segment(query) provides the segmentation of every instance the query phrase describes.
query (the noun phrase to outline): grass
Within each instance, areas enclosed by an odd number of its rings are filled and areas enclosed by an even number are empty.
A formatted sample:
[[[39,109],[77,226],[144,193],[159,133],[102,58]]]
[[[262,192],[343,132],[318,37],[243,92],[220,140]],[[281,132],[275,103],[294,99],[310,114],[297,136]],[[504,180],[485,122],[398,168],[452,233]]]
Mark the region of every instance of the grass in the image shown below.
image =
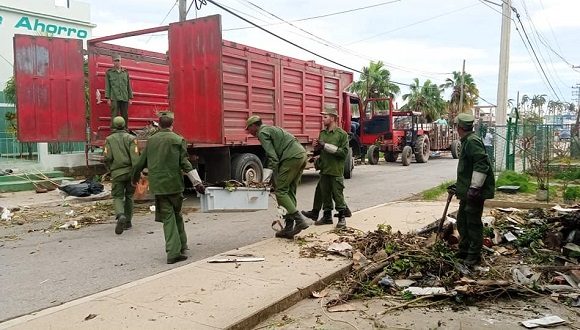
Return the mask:
[[[524,174],[517,173],[513,171],[503,171],[499,176],[496,181],[496,187],[505,186],[520,186],[520,192],[526,193],[530,193],[536,191],[536,186],[530,182],[530,178],[528,175]]]
[[[422,192],[421,195],[424,200],[437,200],[439,197],[447,192],[447,187],[455,182],[453,181],[445,181],[437,186],[429,189]]]

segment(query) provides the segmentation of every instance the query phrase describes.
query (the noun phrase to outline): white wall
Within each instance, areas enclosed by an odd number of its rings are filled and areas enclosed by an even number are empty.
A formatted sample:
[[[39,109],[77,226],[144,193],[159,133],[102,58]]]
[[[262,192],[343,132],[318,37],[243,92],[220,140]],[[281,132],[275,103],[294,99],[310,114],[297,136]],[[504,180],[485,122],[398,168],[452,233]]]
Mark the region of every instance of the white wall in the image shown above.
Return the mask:
[[[76,38],[86,40],[90,38],[92,29],[95,25],[90,23],[90,4],[82,2],[71,0],[68,9],[65,1],[45,0],[1,0],[0,5],[0,40],[2,45],[0,49],[0,92],[4,87],[6,82],[13,74],[13,35],[18,34],[39,35],[46,33],[55,37]],[[56,3],[65,4],[65,6],[56,5]]]

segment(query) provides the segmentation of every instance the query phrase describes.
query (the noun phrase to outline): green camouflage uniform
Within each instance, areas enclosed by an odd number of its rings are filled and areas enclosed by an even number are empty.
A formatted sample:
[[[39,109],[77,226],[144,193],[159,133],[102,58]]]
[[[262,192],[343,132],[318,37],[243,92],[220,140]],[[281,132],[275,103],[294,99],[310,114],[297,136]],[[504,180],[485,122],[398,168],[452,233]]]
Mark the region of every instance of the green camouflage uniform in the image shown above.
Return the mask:
[[[461,151],[457,171],[456,193],[457,197],[460,201],[460,205],[457,217],[457,226],[460,236],[459,249],[459,253],[472,261],[479,260],[483,243],[483,225],[481,219],[483,211],[485,199],[490,199],[494,197],[495,184],[494,175],[491,165],[481,138],[477,136],[474,132],[470,132],[461,139]],[[485,175],[485,179],[480,187],[481,191],[481,198],[478,200],[472,200],[468,198],[468,191],[474,184],[474,178],[478,175]]]
[[[123,214],[126,218],[127,224],[130,224],[133,216],[133,196],[135,189],[131,183],[131,174],[132,168],[137,162],[139,155],[137,141],[134,136],[119,128],[106,138],[103,154],[105,163],[111,173],[113,202],[116,216]]]
[[[124,119],[128,128],[128,101],[133,98],[133,92],[131,88],[130,78],[126,69],[122,68],[118,70],[111,68],[106,71],[105,78],[105,98],[110,99],[111,101],[111,120],[117,116],[122,116]]]
[[[275,180],[275,192],[278,204],[286,209],[288,214],[293,214],[297,212],[296,191],[306,164],[306,152],[304,148],[296,139],[293,135],[282,129],[274,126],[262,125],[259,129],[257,136],[267,156],[267,168],[273,170],[273,177]]]
[[[347,207],[345,202],[343,193],[344,187],[344,165],[348,152],[348,134],[342,129],[337,127],[332,130],[322,130],[319,136],[319,140],[327,144],[335,145],[338,149],[334,153],[330,152],[324,148],[320,151],[320,157],[318,158],[316,166],[320,169],[320,178],[315,195],[315,207],[318,190],[318,187],[324,210],[330,212],[333,208],[333,200],[337,211],[344,211]]]
[[[187,248],[187,238],[181,213],[183,198],[184,183],[183,174],[192,171],[193,167],[188,159],[186,142],[182,137],[168,129],[161,129],[148,139],[147,145],[133,171],[132,181],[137,182],[143,169],[147,166],[150,191],[155,195],[155,204],[156,208],[155,221],[162,222],[165,236],[167,260],[180,256],[181,252]]]

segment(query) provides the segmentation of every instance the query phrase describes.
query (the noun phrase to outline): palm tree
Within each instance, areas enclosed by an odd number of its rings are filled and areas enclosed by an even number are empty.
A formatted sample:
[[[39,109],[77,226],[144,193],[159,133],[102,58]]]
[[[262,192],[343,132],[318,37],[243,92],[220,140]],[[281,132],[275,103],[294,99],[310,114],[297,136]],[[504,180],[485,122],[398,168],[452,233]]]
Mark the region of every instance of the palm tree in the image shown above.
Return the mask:
[[[528,95],[524,94],[521,99],[521,105],[525,113],[527,110],[527,106],[530,101],[530,99]]]
[[[410,93],[402,95],[402,99],[408,102],[401,108],[406,110],[422,112],[423,115],[428,122],[432,122],[434,120],[439,118],[446,111],[446,102],[443,100],[442,95],[443,89],[439,87],[434,83],[429,80],[427,80],[421,85],[418,78],[415,78],[410,86]]]
[[[371,61],[368,67],[364,67],[360,76],[360,79],[351,86],[350,90],[358,95],[361,99],[365,101],[370,98],[374,98],[389,97],[394,98],[394,96],[400,92],[399,86],[391,82],[391,75],[389,70],[384,67],[384,63],[381,61],[375,62]]]
[[[543,105],[546,103],[546,99],[547,95],[543,94],[541,95],[534,95],[531,100],[531,103],[533,107],[537,110],[540,117],[543,115],[542,112]]]
[[[461,97],[462,73],[454,70],[453,74],[453,78],[447,78],[445,83],[441,85],[441,88],[447,89],[448,88],[452,89],[450,100],[450,118],[454,118],[461,110],[460,99]],[[471,74],[465,73],[463,76],[463,112],[471,111],[472,108],[478,103],[479,91]]]

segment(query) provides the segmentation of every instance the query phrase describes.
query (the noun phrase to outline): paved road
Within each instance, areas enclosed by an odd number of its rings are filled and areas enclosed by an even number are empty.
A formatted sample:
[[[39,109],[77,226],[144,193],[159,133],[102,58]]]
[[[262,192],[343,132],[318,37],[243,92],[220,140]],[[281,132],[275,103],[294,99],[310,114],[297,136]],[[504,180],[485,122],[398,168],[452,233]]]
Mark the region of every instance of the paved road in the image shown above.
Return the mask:
[[[32,232],[15,241],[0,241],[0,321],[62,303],[161,272],[181,265],[166,265],[165,259],[163,234],[161,225],[154,222],[150,216],[142,216],[135,219],[133,229],[119,236],[115,235],[113,222],[84,228],[74,231],[61,231],[48,234]],[[345,194],[350,208],[354,211],[405,198],[454,177],[457,161],[446,158],[430,160],[428,164],[416,164],[406,167],[397,164],[362,165],[355,168],[353,180],[346,180]],[[189,220],[186,226],[191,250],[188,262],[198,260],[259,241],[274,236],[269,224],[277,215],[270,202],[270,210],[251,213],[235,213],[213,214],[190,213],[184,217]],[[310,209],[317,177],[314,172],[306,172],[298,192],[300,208]],[[186,206],[195,207],[200,204],[194,196],[187,196]],[[0,228],[0,239],[11,232],[11,228]]]

